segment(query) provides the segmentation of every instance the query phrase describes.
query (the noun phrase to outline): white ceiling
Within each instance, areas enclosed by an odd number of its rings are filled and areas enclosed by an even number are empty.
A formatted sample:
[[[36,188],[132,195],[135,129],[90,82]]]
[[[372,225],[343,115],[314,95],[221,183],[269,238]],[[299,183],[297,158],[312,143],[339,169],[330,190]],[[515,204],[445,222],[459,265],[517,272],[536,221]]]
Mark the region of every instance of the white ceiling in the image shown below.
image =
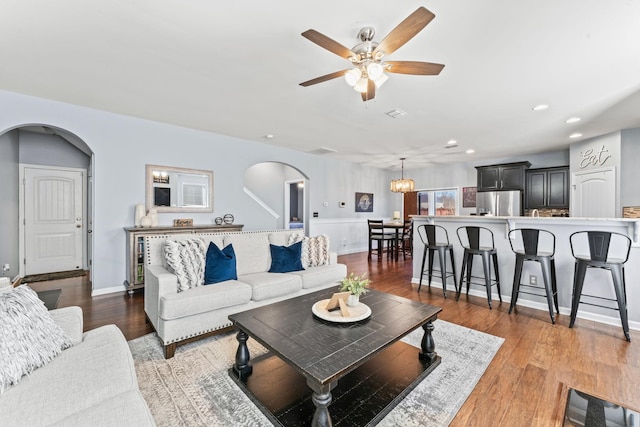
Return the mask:
[[[636,0],[444,0],[391,2],[378,0],[328,0],[312,2],[289,0],[237,0],[233,1],[175,0],[0,0],[0,89],[177,125],[219,133],[308,152],[327,147],[337,152],[325,155],[376,167],[398,169],[401,157],[407,157],[404,168],[534,153],[565,148],[572,142],[622,129],[640,127],[640,1]],[[298,83],[348,67],[349,63],[299,35],[310,27],[350,48],[358,43],[356,35],[362,26],[374,26],[378,42],[420,5],[437,15],[428,26],[387,59],[435,62],[447,65],[439,76],[391,75],[374,100],[366,103],[340,78],[305,88]],[[396,108],[408,113],[404,118],[393,119],[384,114]],[[550,105],[549,110],[534,112],[531,107],[542,103]],[[572,115],[583,119],[574,125],[564,123]],[[458,140],[458,147],[444,148],[450,139]],[[583,138],[568,139],[572,132],[582,132]]]

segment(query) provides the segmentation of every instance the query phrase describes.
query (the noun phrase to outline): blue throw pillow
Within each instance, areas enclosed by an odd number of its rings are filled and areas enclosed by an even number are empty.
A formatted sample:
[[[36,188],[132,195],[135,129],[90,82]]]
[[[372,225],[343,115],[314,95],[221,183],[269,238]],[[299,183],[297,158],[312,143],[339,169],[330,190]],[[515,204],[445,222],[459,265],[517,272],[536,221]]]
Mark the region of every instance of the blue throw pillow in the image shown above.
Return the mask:
[[[207,251],[204,278],[205,285],[217,283],[229,280],[236,280],[237,278],[235,253],[232,245],[230,244],[226,246],[221,250],[211,241]]]
[[[272,260],[271,267],[269,272],[284,273],[288,272],[304,270],[301,260],[302,241],[288,246],[278,246],[270,244],[270,248]]]

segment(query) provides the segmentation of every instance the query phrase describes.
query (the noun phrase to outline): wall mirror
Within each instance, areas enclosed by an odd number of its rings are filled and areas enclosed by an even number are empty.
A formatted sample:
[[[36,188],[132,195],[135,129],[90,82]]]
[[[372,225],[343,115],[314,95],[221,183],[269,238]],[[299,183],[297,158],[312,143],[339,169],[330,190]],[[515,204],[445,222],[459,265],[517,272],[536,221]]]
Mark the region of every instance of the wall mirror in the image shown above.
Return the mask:
[[[213,171],[154,165],[146,165],[146,209],[154,208],[159,212],[213,212]]]

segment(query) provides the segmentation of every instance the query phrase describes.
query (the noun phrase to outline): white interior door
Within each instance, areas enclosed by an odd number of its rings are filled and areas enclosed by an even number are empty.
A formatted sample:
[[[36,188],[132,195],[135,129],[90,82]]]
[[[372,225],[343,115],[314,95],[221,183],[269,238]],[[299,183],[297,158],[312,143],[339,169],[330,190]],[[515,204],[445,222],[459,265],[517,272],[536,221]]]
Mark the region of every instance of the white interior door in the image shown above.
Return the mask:
[[[25,255],[25,274],[36,274],[83,269],[83,192],[84,172],[77,170],[37,168],[25,167],[24,171]]]
[[[600,218],[616,218],[616,189],[615,168],[603,169],[573,173],[572,177],[571,215],[575,217]]]

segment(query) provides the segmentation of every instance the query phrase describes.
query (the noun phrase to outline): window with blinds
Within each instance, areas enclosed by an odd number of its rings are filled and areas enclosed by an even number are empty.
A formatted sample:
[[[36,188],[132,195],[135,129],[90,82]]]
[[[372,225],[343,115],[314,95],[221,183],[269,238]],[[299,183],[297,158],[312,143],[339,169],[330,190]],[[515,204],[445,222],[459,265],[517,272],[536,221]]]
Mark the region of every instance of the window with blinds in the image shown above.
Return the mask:
[[[183,184],[182,188],[183,206],[197,206],[199,207],[206,206],[206,186],[197,184]]]

